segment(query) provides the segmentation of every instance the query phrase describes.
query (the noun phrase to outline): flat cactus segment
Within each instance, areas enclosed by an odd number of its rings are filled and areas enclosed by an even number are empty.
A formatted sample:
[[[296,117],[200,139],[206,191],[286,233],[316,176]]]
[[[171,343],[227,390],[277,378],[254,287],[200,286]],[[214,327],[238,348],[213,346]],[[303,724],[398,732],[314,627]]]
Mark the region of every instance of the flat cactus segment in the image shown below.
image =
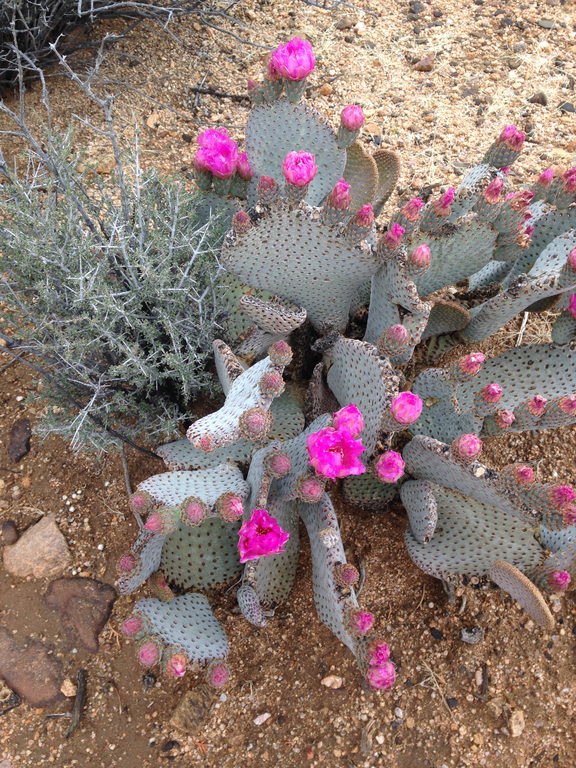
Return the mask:
[[[425,544],[433,537],[438,520],[437,506],[433,484],[425,480],[409,480],[400,487],[400,497],[408,515],[411,533],[418,543]]]
[[[192,423],[187,432],[188,439],[198,448],[211,452],[220,447],[232,444],[242,437],[242,418],[244,414],[251,410],[269,411],[274,395],[268,395],[262,392],[259,385],[263,375],[277,371],[268,356],[253,365],[232,381],[224,405],[218,410]]]
[[[399,305],[391,299],[389,287],[389,265],[384,264],[372,278],[369,305],[368,320],[364,340],[375,345],[387,328],[400,323]]]
[[[147,618],[152,626],[152,633],[163,640],[167,646],[182,648],[191,662],[202,663],[212,660],[227,657],[229,650],[228,642],[223,629],[211,610],[208,600],[201,594],[190,593],[176,597],[168,602],[162,602],[154,598],[147,598],[139,601],[134,609]]]
[[[567,527],[559,529],[553,529],[541,526],[538,533],[538,536],[543,546],[553,553],[565,549],[570,545],[576,542],[576,525],[572,525]]]
[[[308,317],[317,330],[342,329],[347,325],[351,303],[360,288],[378,270],[379,260],[373,249],[366,242],[352,246],[339,226],[325,224],[320,220],[317,210],[303,204],[295,209],[281,202],[273,207],[263,209],[256,225],[240,237],[229,233],[222,249],[221,258],[224,266],[250,285],[268,290],[290,302],[307,309]]]
[[[350,476],[344,479],[343,483],[344,497],[348,503],[373,511],[382,512],[393,499],[398,491],[398,484],[390,483],[381,483],[370,471],[357,476]]]
[[[217,375],[225,395],[228,394],[232,382],[240,376],[245,371],[246,367],[236,356],[225,342],[220,340],[214,340],[213,345],[214,358]]]
[[[271,516],[275,518],[283,530],[290,532],[290,537],[285,545],[284,552],[248,562],[245,567],[244,582],[253,587],[259,599],[261,605],[269,607],[282,603],[288,596],[294,583],[299,557],[299,532],[297,504],[293,502],[283,502],[273,495],[268,500],[267,509]]]
[[[496,560],[490,569],[489,574],[490,579],[514,598],[537,624],[550,631],[555,627],[555,620],[540,590],[515,566],[503,560]]]
[[[389,407],[392,399],[398,392],[399,377],[388,361],[380,357],[375,347],[365,342],[340,336],[327,354],[331,363],[327,375],[327,382],[342,407],[352,403],[358,406],[364,417],[365,426],[361,436],[362,442],[366,449],[363,455],[367,457],[372,454],[382,428],[382,420]]]
[[[502,283],[512,268],[509,262],[492,260],[481,269],[468,278],[468,289],[471,291],[484,289],[496,283]]]
[[[239,525],[227,523],[213,516],[194,528],[181,524],[176,531],[167,538],[162,550],[161,567],[167,581],[183,590],[208,588],[229,581],[240,573],[241,569],[237,547]]]
[[[254,626],[263,627],[267,625],[267,620],[256,592],[253,588],[247,584],[241,585],[236,594],[238,605],[242,614],[247,621]]]
[[[493,507],[457,492],[434,485],[434,493],[437,503],[438,520],[434,535],[428,543],[424,544],[418,542],[410,530],[406,530],[405,539],[408,553],[417,566],[426,573],[445,580],[454,575],[487,576],[495,560],[505,559],[523,570],[529,570],[541,560],[542,550],[535,538],[530,526]]]
[[[121,594],[130,594],[146,582],[149,577],[160,568],[162,550],[166,538],[165,536],[153,534],[143,529],[130,551],[135,555],[136,561],[136,567],[131,571],[123,575],[118,579],[117,584],[119,590]]]
[[[448,225],[445,232],[424,235],[420,241],[414,242],[414,247],[426,242],[432,255],[430,266],[426,273],[415,280],[420,296],[426,296],[440,289],[458,282],[477,272],[491,260],[496,240],[497,232],[487,223],[474,218],[464,220],[455,227]]]
[[[167,472],[149,477],[138,486],[138,490],[150,493],[159,504],[170,506],[177,506],[187,498],[193,496],[201,499],[210,506],[214,505],[218,497],[226,492],[233,492],[243,498],[247,498],[250,490],[239,469],[231,464],[220,464],[215,467],[193,471],[185,471]]]
[[[305,151],[314,154],[318,171],[309,188],[308,199],[312,205],[318,205],[343,175],[346,159],[346,152],[338,148],[335,133],[331,126],[310,106],[300,103],[293,104],[282,98],[270,104],[257,105],[251,110],[246,127],[246,147],[251,166],[255,174],[255,180],[262,175],[270,176],[280,182],[283,178],[282,163],[286,155],[292,151]]]
[[[378,174],[378,182],[373,205],[375,215],[378,216],[392,193],[400,177],[401,165],[398,155],[392,151],[385,149],[378,149],[372,156],[377,168]]]
[[[468,341],[480,341],[494,333],[516,315],[535,302],[576,288],[576,270],[572,270],[572,275],[568,274],[565,265],[568,254],[576,245],[576,231],[572,231],[557,237],[545,248],[527,275],[520,275],[503,291],[487,301],[471,310],[471,320],[467,328],[462,331],[462,336]]]
[[[375,198],[378,184],[378,171],[376,163],[371,155],[367,153],[360,143],[356,142],[346,149],[347,157],[343,177],[350,186],[350,203],[349,210],[352,214],[366,204],[372,204]]]
[[[268,434],[269,440],[279,440],[283,441],[292,439],[300,433],[304,427],[305,420],[302,408],[302,398],[295,388],[287,387],[286,391],[272,402],[270,411],[272,415],[272,425]]]
[[[470,313],[467,308],[455,302],[441,299],[435,300],[428,319],[426,327],[421,337],[422,341],[431,337],[464,329],[470,321]]]
[[[309,383],[308,389],[306,395],[306,413],[309,420],[314,420],[323,414],[335,412],[339,407],[338,402],[329,388],[325,380],[325,365],[321,360],[314,368]]]
[[[558,316],[553,325],[552,332],[552,341],[556,344],[562,345],[567,344],[576,338],[576,319],[567,312],[563,312]]]
[[[484,164],[480,164],[470,169],[464,177],[456,190],[455,197],[451,207],[451,211],[448,217],[448,223],[454,223],[467,214],[473,209],[481,195],[483,189],[496,175],[496,171],[491,166]]]
[[[274,335],[287,336],[295,329],[305,322],[307,314],[306,309],[297,306],[284,301],[280,297],[274,296],[268,300],[264,300],[256,296],[244,295],[240,301],[240,308],[260,329]]]
[[[448,379],[447,370],[430,368],[417,375],[411,390],[422,399],[423,405],[422,415],[412,429],[413,433],[427,435],[444,443],[451,443],[453,439],[462,434],[476,433],[481,427],[481,421],[464,408],[456,407],[453,388]]]
[[[347,562],[341,539],[339,527],[336,515],[329,497],[325,494],[321,502],[314,504],[300,504],[300,514],[306,527],[310,542],[312,560],[314,600],[319,618],[352,652],[356,653],[356,640],[346,627],[345,612],[348,607],[357,608],[358,604],[353,588],[347,598],[343,596],[336,583],[334,576],[334,569],[337,564]]]

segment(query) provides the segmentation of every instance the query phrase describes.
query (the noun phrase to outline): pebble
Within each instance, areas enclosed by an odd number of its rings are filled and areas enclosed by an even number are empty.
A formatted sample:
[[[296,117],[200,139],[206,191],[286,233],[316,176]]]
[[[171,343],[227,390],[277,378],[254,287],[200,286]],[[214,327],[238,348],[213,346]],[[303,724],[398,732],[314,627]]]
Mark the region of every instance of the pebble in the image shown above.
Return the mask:
[[[561,112],[568,113],[572,113],[576,112],[576,109],[572,103],[565,101],[567,102],[562,102],[558,107]]]
[[[66,541],[58,527],[53,516],[47,515],[34,525],[27,529],[14,545],[5,547],[3,555],[4,567],[13,576],[24,578],[31,576],[35,578],[48,578],[60,575],[69,565],[71,557]]]
[[[514,738],[519,737],[523,732],[525,728],[525,719],[523,711],[518,708],[511,713],[508,724],[510,735]]]
[[[208,717],[211,706],[214,700],[214,689],[206,684],[201,684],[196,686],[191,690],[186,693],[177,706],[171,718],[170,723],[173,727],[184,732],[193,737],[204,725]]]
[[[343,678],[335,675],[328,675],[321,680],[321,684],[326,687],[333,689],[340,689],[343,683]]]
[[[438,629],[434,627],[431,627],[430,630],[431,635],[437,640],[443,640],[444,637],[442,632]]]
[[[547,96],[544,92],[540,91],[529,98],[528,101],[529,103],[538,104],[543,106],[547,106],[548,102]]]
[[[63,699],[63,695],[61,691],[62,669],[60,661],[54,656],[53,651],[42,642],[23,637],[17,642],[6,628],[0,626],[0,677],[4,679],[10,688],[32,707],[43,708]]]
[[[266,712],[257,716],[253,721],[255,725],[259,726],[266,722],[266,721],[272,717],[271,713],[267,712]]]
[[[61,693],[65,696],[70,698],[76,696],[77,691],[77,687],[74,682],[70,678],[66,678],[63,682],[60,688]]]
[[[557,27],[556,26],[555,22],[549,19],[539,19],[537,22],[538,26],[545,29],[554,29]]]
[[[7,545],[11,545],[15,543],[18,539],[19,535],[18,530],[14,521],[12,520],[6,520],[2,525],[0,535],[0,539],[1,543]]]
[[[335,28],[340,31],[344,30],[348,30],[353,28],[355,24],[354,20],[347,16],[345,16],[337,22],[336,21]]]
[[[410,12],[414,14],[418,14],[425,10],[425,6],[420,2],[419,1],[415,0],[411,2],[410,1],[409,6]]]
[[[511,57],[507,59],[507,64],[509,68],[509,69],[514,70],[519,68],[522,64],[523,63],[521,58],[516,56],[517,57]]]
[[[429,72],[433,70],[434,64],[434,56],[431,54],[416,62],[413,66],[413,70],[421,72]]]
[[[30,420],[26,418],[19,418],[12,426],[10,430],[9,439],[7,450],[8,455],[11,460],[16,463],[26,456],[30,449],[30,441],[32,433]]]
[[[329,83],[325,83],[318,89],[318,93],[322,96],[328,96],[332,94],[334,89],[333,88]]]
[[[475,644],[484,640],[484,631],[482,628],[475,626],[477,627],[465,628],[461,629],[461,640],[469,644]]]

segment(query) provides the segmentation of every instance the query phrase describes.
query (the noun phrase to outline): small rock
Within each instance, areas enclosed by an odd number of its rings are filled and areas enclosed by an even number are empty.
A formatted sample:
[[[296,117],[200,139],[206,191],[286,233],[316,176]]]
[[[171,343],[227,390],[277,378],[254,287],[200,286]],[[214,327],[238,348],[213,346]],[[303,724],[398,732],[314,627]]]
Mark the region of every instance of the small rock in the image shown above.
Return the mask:
[[[2,543],[6,545],[10,545],[14,544],[18,540],[19,536],[18,530],[14,521],[12,520],[8,520],[3,523],[0,534],[0,539]]]
[[[437,640],[442,640],[444,636],[442,632],[438,629],[434,627],[431,627],[430,630],[431,635]]]
[[[538,104],[543,106],[547,106],[548,100],[545,93],[541,91],[539,91],[529,98],[528,101],[529,103]]]
[[[333,92],[333,86],[328,83],[324,83],[319,89],[318,91],[321,96],[330,96]]]
[[[365,34],[366,30],[366,25],[364,22],[360,21],[355,24],[353,28],[357,36],[362,36]]]
[[[27,638],[22,645],[17,645],[7,628],[0,627],[0,677],[5,680],[9,687],[14,691],[25,701],[33,707],[42,708],[64,699],[60,689],[61,685],[62,671],[61,665],[47,646],[40,642]]]
[[[66,641],[69,647],[79,645],[94,653],[98,652],[98,636],[108,620],[116,597],[116,592],[112,586],[90,578],[73,577],[69,578],[65,577],[52,582],[45,596],[46,605],[59,614],[66,634]]]
[[[328,675],[321,680],[321,684],[329,688],[334,689],[338,689],[342,686],[343,682],[343,678],[335,675]]]
[[[409,6],[410,12],[417,15],[418,14],[425,10],[425,7],[423,3],[418,1],[419,0],[413,0],[413,1],[409,3]]]
[[[7,451],[9,458],[16,463],[26,456],[30,449],[30,441],[32,433],[30,420],[26,418],[19,418],[12,426],[10,431],[9,440]]]
[[[446,703],[447,703],[450,709],[455,709],[458,705],[458,700],[454,697],[450,697],[446,699]]]
[[[434,55],[430,54],[413,65],[413,70],[421,72],[429,72],[433,70],[434,64]]]
[[[253,721],[255,725],[259,726],[266,722],[266,721],[272,717],[271,713],[267,712],[266,712],[257,716]]]
[[[63,682],[60,688],[61,693],[66,697],[75,697],[77,692],[77,686],[73,681],[68,678],[66,678]]]
[[[49,578],[61,574],[69,564],[71,557],[65,538],[59,530],[53,516],[48,515],[26,530],[16,543],[5,548],[3,554],[4,567],[11,575],[22,578],[30,576],[37,578]]]
[[[519,737],[523,732],[525,728],[525,719],[523,711],[521,709],[513,710],[509,718],[508,725],[511,737],[515,738]]]
[[[180,743],[177,740],[171,739],[167,741],[166,741],[161,748],[162,753],[163,752],[167,752],[175,748],[176,748],[180,747]]]
[[[352,29],[354,27],[355,21],[349,17],[347,15],[341,19],[335,24],[335,28],[339,31]]]
[[[509,68],[509,69],[513,70],[517,69],[521,66],[523,62],[521,58],[519,57],[509,57],[507,60],[507,64]]]
[[[380,129],[378,125],[374,123],[370,122],[367,122],[364,127],[367,132],[376,135],[380,134]]]
[[[437,18],[441,18],[443,15],[443,14],[442,10],[438,9],[434,9],[432,13],[433,13],[433,17]]]
[[[414,729],[415,725],[415,719],[410,716],[406,718],[406,727],[410,730]]]
[[[487,702],[487,706],[492,712],[495,717],[498,718],[502,715],[504,709],[505,703],[503,697],[495,697]]]
[[[480,668],[476,670],[475,675],[475,682],[478,687],[482,686],[483,680],[483,673],[481,668]]]
[[[480,627],[477,626],[469,628],[463,628],[461,631],[461,640],[469,644],[475,644],[483,641],[484,637],[484,630]]]
[[[557,27],[556,26],[555,22],[549,19],[539,19],[537,22],[538,26],[545,29],[554,29]]]
[[[186,693],[176,708],[171,718],[170,723],[173,727],[186,733],[193,737],[204,725],[209,713],[211,707],[215,699],[214,689],[206,684],[201,684]]]
[[[565,101],[567,102],[562,102],[558,107],[561,112],[568,113],[572,113],[576,112],[576,109],[574,105],[570,102]]]

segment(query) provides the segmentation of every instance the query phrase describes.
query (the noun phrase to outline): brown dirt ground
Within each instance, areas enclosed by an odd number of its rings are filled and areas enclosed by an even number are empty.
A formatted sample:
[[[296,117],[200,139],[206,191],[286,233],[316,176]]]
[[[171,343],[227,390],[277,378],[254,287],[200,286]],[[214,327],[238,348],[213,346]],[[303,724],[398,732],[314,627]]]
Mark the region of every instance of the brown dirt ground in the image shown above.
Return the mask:
[[[116,631],[135,598],[120,598],[96,654],[64,653],[58,625],[41,600],[48,583],[14,581],[0,571],[1,621],[18,637],[46,639],[64,661],[68,678],[84,666],[88,674],[87,702],[80,728],[69,741],[64,739],[68,719],[46,719],[47,712],[22,705],[0,719],[0,764],[4,768],[29,768],[54,764],[60,768],[150,768],[166,764],[194,768],[296,767],[317,765],[414,768],[489,766],[493,768],[573,768],[576,764],[574,717],[576,706],[576,605],[572,594],[556,607],[558,626],[550,635],[535,627],[509,598],[496,589],[461,588],[456,603],[448,604],[440,583],[415,570],[401,544],[405,517],[400,507],[378,517],[340,506],[341,527],[349,558],[362,557],[368,574],[361,601],[380,618],[378,629],[390,639],[399,668],[399,683],[388,695],[363,691],[350,654],[317,619],[313,609],[307,547],[303,548],[300,571],[291,597],[265,629],[256,629],[231,612],[233,596],[222,591],[210,596],[231,640],[234,683],[219,697],[195,740],[171,729],[168,720],[178,700],[198,682],[193,675],[178,683],[160,682],[146,691],[131,646]],[[507,5],[500,0],[428,2],[417,20],[407,20],[408,2],[370,0],[363,6],[376,16],[347,6],[331,12],[296,2],[243,2],[230,11],[245,26],[234,31],[268,46],[299,33],[310,38],[319,58],[312,85],[331,85],[311,94],[316,105],[334,121],[345,103],[360,102],[368,113],[366,143],[373,134],[400,151],[404,165],[399,194],[404,197],[427,183],[455,181],[463,169],[480,156],[500,126],[513,121],[529,131],[529,143],[513,174],[533,174],[547,166],[574,163],[576,114],[561,114],[558,103],[573,100],[576,57],[574,4],[555,0]],[[188,21],[177,26],[186,51],[152,26],[143,26],[112,49],[104,69],[117,96],[117,113],[129,142],[139,122],[145,161],[169,172],[189,168],[192,154],[190,139],[201,127],[219,121],[241,137],[247,105],[227,99],[195,96],[190,89],[199,83],[232,93],[243,93],[245,78],[259,75],[264,52]],[[113,581],[115,560],[134,538],[137,527],[127,511],[121,465],[117,458],[76,457],[56,438],[38,443],[16,468],[20,474],[0,473],[0,516],[26,526],[42,513],[53,512],[74,556],[69,572]],[[537,437],[513,436],[491,440],[485,459],[496,466],[519,459],[537,461],[541,477],[576,482],[573,428]],[[42,405],[23,406],[20,398],[35,390],[29,371],[16,365],[0,372],[0,434],[4,456],[9,427],[23,413],[37,421]],[[97,121],[98,113],[62,77],[49,80],[56,123],[65,126],[73,112]],[[105,174],[110,162],[100,139],[84,130],[77,138]],[[513,323],[483,347],[496,352],[516,342],[520,321]],[[135,484],[156,469],[155,463],[130,455],[130,471]],[[530,318],[522,343],[545,339],[549,329],[545,321]],[[485,641],[475,646],[460,642],[461,627],[483,626]],[[508,717],[517,709],[524,713],[525,729],[518,739],[508,734]],[[412,70],[412,62],[433,52],[435,67],[429,74]],[[330,671],[345,680],[338,691],[323,687],[319,681]],[[547,94],[548,107],[526,102],[538,90]],[[39,88],[31,87],[28,106],[39,109]],[[338,31],[335,24],[346,16],[358,28]],[[266,711],[273,715],[260,727],[253,719]],[[540,28],[537,20],[553,19],[556,29]],[[50,711],[71,711],[70,699]],[[161,749],[169,738],[179,741],[169,752]],[[452,710],[445,699],[457,700]]]

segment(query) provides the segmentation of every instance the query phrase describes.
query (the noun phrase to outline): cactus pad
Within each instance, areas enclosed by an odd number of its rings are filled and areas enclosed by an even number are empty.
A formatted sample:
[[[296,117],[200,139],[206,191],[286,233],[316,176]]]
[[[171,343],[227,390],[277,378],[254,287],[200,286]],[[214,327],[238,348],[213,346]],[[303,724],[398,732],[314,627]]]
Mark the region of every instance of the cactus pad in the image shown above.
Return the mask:
[[[375,215],[378,216],[392,193],[399,179],[401,169],[400,160],[397,154],[387,149],[378,149],[372,156],[377,168],[378,174],[378,181],[373,204]]]
[[[438,520],[437,507],[433,484],[425,480],[409,480],[402,485],[400,491],[400,497],[407,513],[410,524],[410,530],[417,542],[424,544],[428,542],[434,534]]]
[[[543,596],[536,586],[516,567],[503,560],[497,560],[491,567],[488,575],[499,587],[510,594],[522,607],[529,616],[539,625],[548,630],[553,630],[555,623],[554,618]]]
[[[368,154],[360,143],[356,142],[347,148],[347,159],[343,177],[350,186],[350,212],[356,211],[366,204],[372,204],[375,198],[379,179],[377,166],[372,156]]]

